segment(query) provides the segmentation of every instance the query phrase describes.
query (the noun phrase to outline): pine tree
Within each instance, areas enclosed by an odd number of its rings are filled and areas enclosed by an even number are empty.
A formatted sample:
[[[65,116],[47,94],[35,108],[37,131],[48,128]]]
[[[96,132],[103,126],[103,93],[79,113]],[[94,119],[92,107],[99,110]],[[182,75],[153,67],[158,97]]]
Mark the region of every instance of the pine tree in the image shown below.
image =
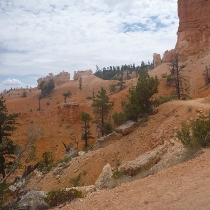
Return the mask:
[[[136,86],[130,89],[129,88],[128,102],[124,104],[123,108],[126,115],[128,119],[136,120],[140,117],[145,114],[150,114],[151,110],[151,97],[156,93],[158,93],[158,88],[159,82],[156,76],[155,78],[149,76],[147,70],[141,70],[139,74],[139,76],[138,81]]]
[[[3,178],[5,177],[6,173],[6,169],[7,169],[12,165],[12,161],[15,157],[15,152],[16,146],[15,146],[13,141],[9,138],[12,134],[12,132],[16,129],[15,125],[17,125],[17,122],[16,121],[19,114],[15,113],[11,114],[8,114],[8,112],[7,108],[5,104],[5,100],[3,100],[3,96],[0,100],[0,173],[1,173]]]
[[[189,88],[187,85],[187,83],[186,76],[185,78],[182,74],[182,72],[185,67],[185,65],[179,65],[179,54],[177,53],[175,53],[170,61],[169,67],[170,65],[171,69],[171,73],[167,78],[167,88],[172,88],[173,90],[173,94],[176,94],[178,98],[179,99],[188,95],[186,94]]]
[[[106,91],[102,86],[101,89],[96,96],[96,100],[95,98],[93,101],[92,107],[94,108],[94,112],[93,112],[95,115],[96,121],[101,128],[101,133],[103,137],[104,134],[103,127],[106,119],[107,119],[109,111],[111,110],[114,105],[114,104],[109,102],[109,98],[106,93]]]
[[[82,112],[80,120],[81,120],[83,125],[82,126],[82,135],[81,139],[85,141],[85,146],[87,149],[88,145],[88,140],[93,138],[92,133],[90,131],[90,124],[92,120],[91,116],[87,113],[86,112]]]

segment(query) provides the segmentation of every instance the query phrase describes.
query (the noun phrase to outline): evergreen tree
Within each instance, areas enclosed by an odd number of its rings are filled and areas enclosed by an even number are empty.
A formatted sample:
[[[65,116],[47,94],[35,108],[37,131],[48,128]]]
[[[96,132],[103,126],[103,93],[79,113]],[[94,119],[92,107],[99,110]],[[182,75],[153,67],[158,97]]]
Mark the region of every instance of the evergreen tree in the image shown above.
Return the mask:
[[[1,173],[3,178],[5,177],[6,173],[6,169],[7,169],[11,166],[13,162],[12,161],[15,157],[15,151],[16,147],[10,137],[11,136],[13,131],[17,128],[14,126],[18,123],[16,122],[18,115],[17,113],[9,114],[5,104],[5,100],[3,100],[3,96],[0,100],[0,173]]]
[[[171,73],[167,78],[167,84],[166,86],[173,89],[173,94],[176,94],[179,100],[182,97],[186,97],[187,95],[186,93],[189,88],[186,83],[186,79],[182,74],[182,72],[185,67],[185,65],[179,65],[179,54],[177,53],[175,53],[171,60],[169,65],[171,68]]]
[[[82,78],[80,78],[79,81],[79,89],[82,90]]]
[[[40,89],[43,96],[43,97],[50,96],[50,94],[55,87],[54,81],[55,80],[51,79],[47,82],[43,80],[43,82],[42,80],[38,88],[39,89]]]
[[[111,84],[110,83],[109,89],[111,93],[112,94],[116,93],[117,85],[118,84],[113,84],[115,83]]]
[[[69,91],[64,93],[63,92],[64,99],[64,103],[66,103],[66,101],[67,97],[71,97],[72,93]]]
[[[118,83],[117,85],[120,87],[120,91],[124,89],[124,86],[125,82],[123,80],[123,73],[122,73]]]
[[[109,98],[106,93],[106,91],[102,86],[101,89],[96,96],[96,100],[95,98],[93,101],[92,107],[94,108],[94,112],[93,112],[95,115],[96,121],[101,128],[101,133],[103,137],[104,134],[103,127],[106,119],[107,119],[108,114],[110,110],[111,110],[114,105],[114,104],[109,102]]]
[[[87,149],[88,145],[88,140],[92,138],[93,138],[91,133],[90,130],[90,124],[92,120],[91,116],[87,113],[86,112],[82,112],[80,120],[81,120],[83,125],[82,126],[82,135],[81,139],[85,141],[85,146]]]
[[[141,70],[139,74],[139,76],[138,81],[136,86],[130,89],[129,88],[128,102],[124,104],[123,108],[126,115],[128,119],[131,119],[136,120],[140,117],[145,114],[149,114],[151,111],[151,97],[156,93],[158,93],[158,88],[159,82],[156,76],[155,78],[149,76],[148,72],[145,70]]]

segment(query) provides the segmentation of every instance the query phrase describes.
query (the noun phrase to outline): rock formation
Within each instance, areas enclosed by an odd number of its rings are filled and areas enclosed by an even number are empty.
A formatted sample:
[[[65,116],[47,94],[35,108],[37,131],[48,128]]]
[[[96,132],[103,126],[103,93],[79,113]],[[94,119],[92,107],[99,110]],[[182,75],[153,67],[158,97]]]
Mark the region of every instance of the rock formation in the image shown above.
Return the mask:
[[[70,73],[66,72],[62,71],[64,72],[60,72],[58,75],[54,75],[51,73],[49,73],[46,77],[42,78],[38,78],[37,83],[38,83],[38,87],[42,81],[50,81],[48,80],[53,79],[56,86],[57,85],[61,85],[69,81],[70,79]]]
[[[62,114],[63,118],[70,122],[70,123],[74,123],[78,120],[80,116],[80,112],[79,105],[77,102],[67,102],[69,103],[64,103],[63,106]]]
[[[178,52],[180,60],[182,61],[186,60],[189,56],[195,55],[201,52],[206,51],[210,49],[210,0],[178,0],[178,7],[179,25],[177,33],[177,42],[175,48],[169,51],[165,51],[162,61],[165,62],[169,62],[171,58],[174,54],[174,52]],[[156,68],[155,61],[154,63]]]
[[[108,183],[112,176],[113,175],[111,167],[109,163],[107,163],[103,168],[103,169],[100,175],[95,183],[96,188],[99,189],[106,188]]]
[[[88,76],[92,75],[92,70],[85,70],[83,71],[74,71],[74,80],[78,80],[79,79],[83,76]]]
[[[202,51],[204,51],[210,48],[210,1],[208,0],[178,0],[178,10],[179,22],[179,26],[177,34],[177,41],[175,49],[180,53],[182,60],[187,58],[188,56],[197,54]]]
[[[162,61],[165,62],[169,62],[173,56],[175,51],[173,48],[172,50],[168,51],[169,50],[165,51],[165,52],[163,56],[163,57]]]
[[[161,58],[160,54],[154,53],[153,56],[154,64],[154,68],[155,68],[161,64]]]

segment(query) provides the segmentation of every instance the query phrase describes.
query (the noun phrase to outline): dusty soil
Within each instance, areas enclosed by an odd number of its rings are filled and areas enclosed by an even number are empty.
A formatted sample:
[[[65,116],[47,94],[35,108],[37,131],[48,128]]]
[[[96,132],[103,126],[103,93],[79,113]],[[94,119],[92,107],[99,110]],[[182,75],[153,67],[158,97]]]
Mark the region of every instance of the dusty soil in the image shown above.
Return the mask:
[[[191,209],[195,210],[199,209],[206,210],[210,208],[210,198],[209,200],[210,193],[209,189],[210,179],[210,150],[206,150],[204,154],[196,158],[184,163],[158,172],[157,174],[149,176],[143,179],[134,181],[130,183],[123,184],[113,189],[100,191],[93,193],[82,199],[77,199],[62,208],[53,208],[56,210],[60,209],[65,210],[69,209],[76,210],[97,210],[130,209],[128,210],[139,209],[151,210],[155,209],[160,210],[173,209],[182,210]]]

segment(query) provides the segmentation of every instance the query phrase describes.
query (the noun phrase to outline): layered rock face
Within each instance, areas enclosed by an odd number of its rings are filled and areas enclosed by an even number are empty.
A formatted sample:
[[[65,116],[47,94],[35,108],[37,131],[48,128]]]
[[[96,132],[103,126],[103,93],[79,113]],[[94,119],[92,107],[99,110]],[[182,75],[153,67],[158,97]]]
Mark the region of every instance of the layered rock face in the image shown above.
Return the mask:
[[[179,52],[183,60],[187,58],[188,56],[197,54],[202,51],[208,50],[210,47],[210,0],[178,0],[178,15],[180,20],[177,35],[178,35],[175,50]]]

